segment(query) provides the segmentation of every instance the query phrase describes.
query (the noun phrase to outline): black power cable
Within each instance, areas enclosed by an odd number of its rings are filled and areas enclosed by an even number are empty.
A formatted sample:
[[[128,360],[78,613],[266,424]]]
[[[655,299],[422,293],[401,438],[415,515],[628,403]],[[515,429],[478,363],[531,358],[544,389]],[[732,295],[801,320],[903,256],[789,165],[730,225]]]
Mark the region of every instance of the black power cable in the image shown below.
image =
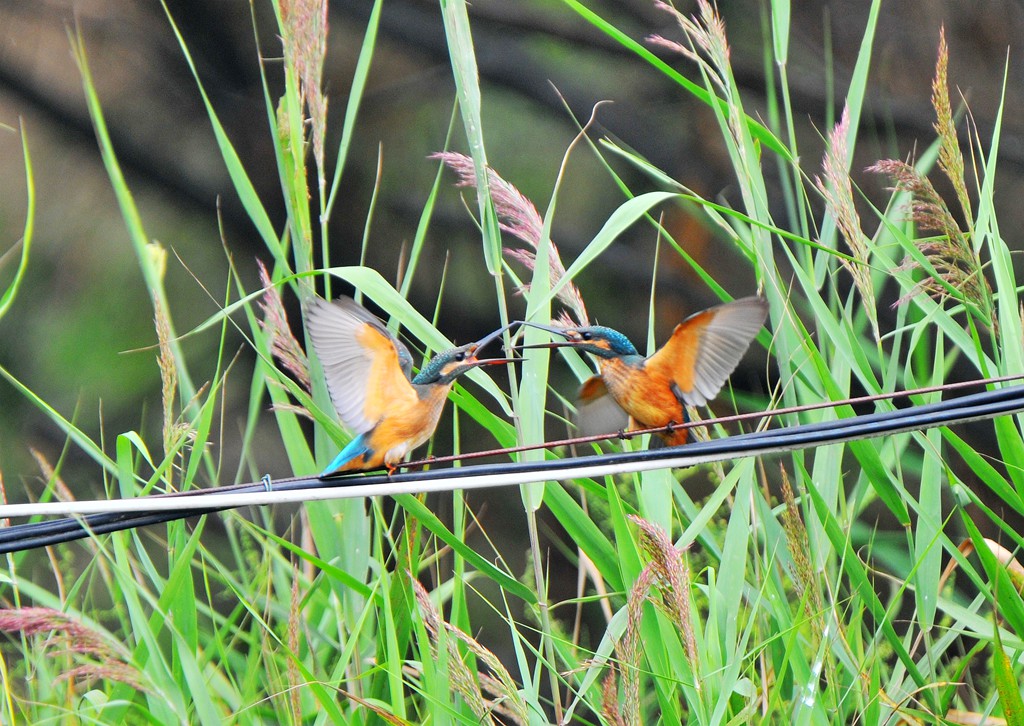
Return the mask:
[[[359,496],[365,496],[365,487],[383,484],[406,485],[409,491],[415,491],[417,484],[443,479],[475,479],[503,474],[537,474],[537,480],[558,480],[560,472],[573,471],[610,465],[646,464],[663,461],[676,468],[709,461],[752,456],[839,443],[989,418],[1024,411],[1024,385],[1017,385],[909,408],[739,435],[672,448],[663,448],[530,462],[509,462],[386,474],[298,477],[154,496],[153,498],[187,498],[197,500],[194,508],[117,513],[103,513],[9,526],[0,529],[0,554],[42,547],[96,535],[198,516],[243,505],[203,506],[202,499],[209,494],[253,493],[267,491],[279,492],[359,485]]]

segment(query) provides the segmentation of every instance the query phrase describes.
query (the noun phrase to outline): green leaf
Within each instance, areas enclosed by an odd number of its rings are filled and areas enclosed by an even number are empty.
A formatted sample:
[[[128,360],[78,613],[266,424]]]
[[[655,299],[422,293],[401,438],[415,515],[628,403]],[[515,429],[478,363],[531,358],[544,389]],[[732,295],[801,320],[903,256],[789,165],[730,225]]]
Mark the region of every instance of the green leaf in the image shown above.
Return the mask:
[[[651,210],[656,205],[667,200],[681,197],[677,193],[667,192],[649,192],[628,200],[616,208],[594,238],[567,269],[565,275],[552,287],[546,297],[548,303],[578,274],[601,254],[627,229]]]
[[[90,457],[108,472],[114,475],[118,474],[117,464],[109,459],[98,444],[70,421],[63,416],[15,377],[6,369],[0,365],[0,375],[4,378],[20,393],[39,409],[62,431],[73,441]]]
[[[479,76],[466,4],[465,0],[441,0],[441,8],[458,99],[470,153],[474,163],[477,197],[479,207],[485,263],[491,274],[499,274],[501,267],[501,240],[497,216],[490,193],[487,170],[488,164],[483,133]]]
[[[594,564],[613,590],[622,590],[623,586],[616,547],[612,544],[588,514],[561,484],[555,483],[545,488],[544,503],[565,529],[568,536]]]
[[[281,246],[279,237],[240,159],[220,121],[206,92],[188,48],[166,3],[161,0],[161,4],[177,40],[183,56],[190,69],[203,102],[220,152],[239,199],[264,242],[279,264],[285,264],[287,259]]]
[[[458,553],[469,563],[498,584],[509,593],[531,604],[538,602],[536,594],[509,575],[499,569],[457,537],[421,502],[413,495],[396,495],[394,500],[436,536]]]
[[[26,182],[26,191],[27,205],[25,222],[21,242],[21,252],[19,264],[12,281],[0,298],[0,318],[2,318],[13,302],[24,278],[27,267],[34,234],[36,199],[33,169],[26,135],[23,123],[21,133]],[[3,263],[5,255],[1,255],[0,260],[0,267]]]
[[[1014,673],[1013,668],[1002,644],[998,624],[993,624],[994,635],[993,652],[993,669],[997,691],[999,696],[1004,718],[1009,726],[1024,726],[1024,700],[1021,695],[1021,685]]]
[[[339,189],[343,170],[346,162],[360,105],[363,98],[374,52],[375,51],[383,0],[375,0],[367,25],[366,31],[353,74],[347,101],[342,128],[342,133],[336,158],[334,175],[331,183],[329,196],[325,206],[325,217],[329,219]]]
[[[845,573],[850,580],[850,586],[856,591],[880,629],[882,635],[916,685],[927,693],[927,682],[913,658],[907,650],[902,640],[892,624],[892,617],[883,605],[875,592],[873,583],[856,550],[852,547],[847,534],[842,529],[806,471],[801,471],[802,482],[811,497],[814,506],[813,510],[823,525],[823,529],[833,548],[842,557]]]
[[[970,537],[980,560],[988,577],[989,592],[987,594],[996,609],[1006,621],[1009,627],[1016,633],[1024,633],[1024,600],[1015,588],[1005,565],[1001,563],[986,542],[984,537],[973,520],[964,509],[960,509],[961,518]]]
[[[610,23],[578,0],[562,0],[562,2],[600,30],[676,83],[705,104],[725,110],[726,106],[725,101],[712,95],[674,69],[642,45]],[[752,118],[745,117],[745,121],[752,136],[787,160],[793,161],[788,149],[766,128]]]

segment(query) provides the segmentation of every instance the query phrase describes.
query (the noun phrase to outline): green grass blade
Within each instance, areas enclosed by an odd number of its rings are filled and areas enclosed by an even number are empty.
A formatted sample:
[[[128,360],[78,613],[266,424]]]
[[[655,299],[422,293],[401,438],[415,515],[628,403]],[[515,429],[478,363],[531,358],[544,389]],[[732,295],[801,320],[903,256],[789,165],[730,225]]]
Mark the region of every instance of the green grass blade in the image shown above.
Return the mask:
[[[490,193],[487,171],[488,164],[483,133],[479,76],[466,4],[465,0],[440,0],[441,9],[458,100],[471,157],[474,162],[477,195],[485,263],[491,274],[497,275],[501,268],[501,240],[497,216]]]
[[[144,229],[140,213],[125,179],[110,138],[101,104],[95,87],[82,38],[75,35],[72,39],[72,48],[82,79],[88,110],[95,129],[103,161],[131,240],[148,291],[155,304],[165,313],[170,333],[170,345],[178,375],[182,400],[191,400],[196,390],[189,373],[185,358],[175,334],[163,282],[163,272],[156,256],[151,254],[150,241]]]
[[[536,603],[536,594],[513,578],[500,570],[454,535],[425,505],[412,495],[398,495],[394,500],[436,536],[458,553],[469,563],[498,584],[509,593],[531,604]]]
[[[343,121],[341,138],[335,160],[335,169],[324,211],[325,219],[329,219],[339,190],[344,167],[347,161],[360,105],[363,98],[376,44],[383,4],[383,0],[375,0],[354,70]],[[325,254],[324,259],[330,259]]]
[[[10,284],[0,297],[0,319],[4,316],[15,299],[26,272],[34,234],[36,205],[36,196],[33,170],[27,138],[22,124],[21,132],[26,184],[26,216],[21,242],[21,253],[18,267]],[[0,256],[0,266],[2,266],[4,256]]]
[[[994,635],[993,650],[993,668],[995,681],[1004,717],[1008,726],[1024,726],[1024,699],[1022,699],[1020,681],[1015,675],[1010,660],[1003,647],[997,623],[993,628]]]
[[[610,23],[578,0],[562,0],[563,3],[590,23],[679,85],[701,101],[710,106],[725,107],[725,102],[711,94],[675,70],[642,45]],[[745,120],[752,135],[761,143],[784,157],[789,158],[788,149],[767,129],[755,120],[748,117]]]
[[[243,206],[264,242],[279,264],[285,264],[287,259],[280,242],[279,237],[241,161],[219,119],[210,101],[188,48],[166,4],[162,0],[161,4],[177,40],[183,56],[190,69],[203,102],[219,149],[232,182]]]
[[[598,570],[613,590],[622,590],[623,588],[616,549],[593,520],[561,484],[553,484],[545,488],[544,503],[565,529],[567,534],[596,566]]]
[[[15,377],[5,368],[0,365],[0,375],[5,379],[23,396],[27,399],[41,411],[62,431],[91,458],[105,470],[109,473],[116,476],[118,472],[117,464],[108,457],[96,443],[70,421],[64,417]]]
[[[549,303],[569,282],[599,256],[629,227],[648,213],[655,205],[680,196],[678,194],[667,192],[649,192],[630,199],[614,210],[597,234],[566,270],[566,274],[552,287],[545,297]]]
[[[988,578],[988,590],[985,594],[993,601],[997,611],[1015,633],[1024,633],[1024,600],[1021,595],[1014,587],[1005,567],[996,557],[986,543],[984,537],[973,520],[965,511],[961,509],[961,518],[970,537]]]
[[[839,525],[832,512],[818,493],[817,488],[804,471],[804,484],[812,499],[815,513],[822,522],[823,528],[833,547],[843,557],[845,573],[850,579],[851,584],[877,622],[883,636],[918,687],[924,688],[927,682],[899,635],[893,627],[892,618],[875,593],[873,585],[856,551],[852,548],[848,536]]]

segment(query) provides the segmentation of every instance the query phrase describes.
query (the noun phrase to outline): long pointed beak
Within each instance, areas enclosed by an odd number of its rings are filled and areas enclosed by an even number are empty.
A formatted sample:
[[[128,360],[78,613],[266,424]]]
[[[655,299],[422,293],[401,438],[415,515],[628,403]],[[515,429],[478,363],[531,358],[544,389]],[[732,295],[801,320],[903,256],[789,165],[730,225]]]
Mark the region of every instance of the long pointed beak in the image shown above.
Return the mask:
[[[565,340],[567,341],[557,341],[548,343],[528,345],[513,346],[510,350],[515,351],[519,351],[533,349],[550,349],[562,347],[571,347],[577,344],[572,341]]]
[[[559,336],[566,337],[566,333],[564,328],[541,324],[528,321],[516,321],[517,324],[531,327],[542,330]]]
[[[546,331],[554,335],[560,336],[566,340],[540,344],[513,346],[511,351],[519,351],[531,349],[548,349],[575,345],[574,341],[568,340],[568,336],[564,328],[557,327],[526,321],[516,321],[523,326],[527,326]]]
[[[500,336],[506,331],[518,324],[518,321],[514,321],[494,331],[472,344],[473,356],[473,360],[467,361],[471,367],[521,362],[520,358],[492,358],[482,359],[476,358],[477,352],[484,348]]]
[[[472,362],[474,366],[493,365],[512,363],[523,363],[523,358],[492,358],[490,359],[477,359]]]
[[[496,339],[503,333],[518,324],[518,321],[514,321],[490,333],[483,338],[477,341],[474,345],[476,351],[483,348]]]

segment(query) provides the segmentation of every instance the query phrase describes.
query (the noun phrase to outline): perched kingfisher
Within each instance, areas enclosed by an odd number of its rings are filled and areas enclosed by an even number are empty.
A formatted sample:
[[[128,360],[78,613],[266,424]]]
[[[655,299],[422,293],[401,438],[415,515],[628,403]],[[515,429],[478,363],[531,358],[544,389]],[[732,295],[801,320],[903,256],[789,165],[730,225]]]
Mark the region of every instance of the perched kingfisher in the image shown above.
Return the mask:
[[[359,471],[385,468],[391,473],[408,453],[428,440],[435,430],[447,396],[456,378],[477,366],[516,362],[509,358],[479,359],[476,352],[495,339],[510,326],[502,328],[475,342],[438,353],[412,378],[412,357],[406,347],[370,312],[350,298],[342,297],[332,303],[315,296],[305,306],[304,317],[313,347],[322,365],[331,399],[344,425],[356,434],[321,475],[345,471]]]
[[[564,341],[527,347],[573,347],[587,352],[596,358],[600,372],[583,383],[578,393],[578,423],[582,436],[621,430],[627,421],[631,429],[655,428],[683,423],[688,419],[684,406],[701,406],[716,396],[761,328],[767,316],[768,306],[762,297],[748,297],[696,313],[677,325],[669,341],[648,358],[641,356],[626,335],[604,326],[560,327],[524,323],[562,337]],[[658,434],[666,446],[686,444],[689,431],[681,429]]]

